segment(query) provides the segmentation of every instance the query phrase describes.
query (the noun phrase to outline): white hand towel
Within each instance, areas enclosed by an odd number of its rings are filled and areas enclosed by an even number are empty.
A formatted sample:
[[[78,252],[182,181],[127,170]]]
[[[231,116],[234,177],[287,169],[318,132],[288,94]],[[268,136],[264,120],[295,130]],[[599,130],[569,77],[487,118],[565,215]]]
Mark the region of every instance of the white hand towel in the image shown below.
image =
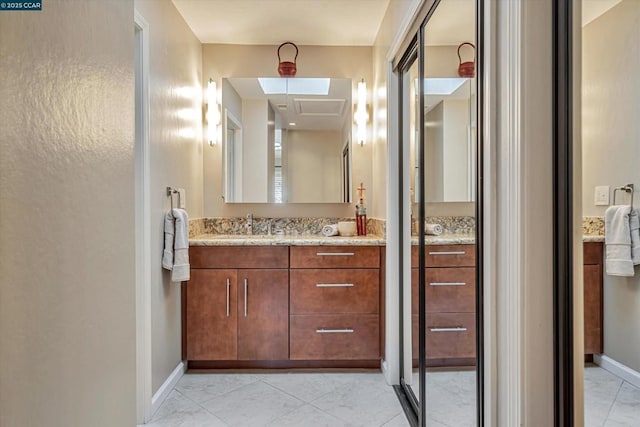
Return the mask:
[[[338,225],[336,224],[331,224],[329,225],[325,225],[322,229],[321,233],[326,237],[337,236],[338,234]]]
[[[164,223],[164,249],[163,253],[162,264],[163,268],[168,270],[172,270],[173,266],[173,261],[174,255],[173,251],[174,241],[175,228],[174,223],[174,219],[171,210],[166,213]]]
[[[640,213],[637,209],[633,209],[630,214],[629,221],[630,225],[631,241],[631,251],[632,261],[634,265],[640,264]]]
[[[182,209],[173,209],[172,213],[175,220],[174,260],[171,278],[172,282],[179,282],[190,280],[189,249],[188,222],[188,215],[186,211]]]
[[[605,234],[606,256],[606,273],[613,276],[634,276],[634,269],[631,254],[631,236],[629,216],[631,210],[630,206],[615,205],[608,208],[605,213]]]
[[[442,234],[443,232],[443,227],[439,224],[425,224],[425,234],[438,236]]]

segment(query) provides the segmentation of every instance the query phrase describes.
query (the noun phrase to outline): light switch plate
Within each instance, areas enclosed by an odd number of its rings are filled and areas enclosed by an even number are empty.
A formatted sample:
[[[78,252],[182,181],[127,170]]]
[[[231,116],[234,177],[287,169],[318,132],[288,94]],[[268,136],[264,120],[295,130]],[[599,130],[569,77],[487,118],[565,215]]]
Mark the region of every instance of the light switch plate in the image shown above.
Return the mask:
[[[595,193],[594,202],[596,206],[608,206],[610,203],[610,186],[595,186]]]

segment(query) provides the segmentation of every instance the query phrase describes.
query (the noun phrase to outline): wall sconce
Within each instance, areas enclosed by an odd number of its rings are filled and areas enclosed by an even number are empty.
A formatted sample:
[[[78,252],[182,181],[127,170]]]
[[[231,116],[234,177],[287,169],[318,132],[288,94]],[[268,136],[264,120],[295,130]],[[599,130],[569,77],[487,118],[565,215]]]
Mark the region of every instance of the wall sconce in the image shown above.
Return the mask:
[[[213,79],[209,79],[206,98],[207,104],[206,118],[207,122],[207,139],[210,145],[212,146],[217,143],[219,138],[218,127],[220,124],[221,115],[218,100],[217,84]]]
[[[362,81],[358,83],[357,94],[357,103],[356,110],[354,116],[355,123],[357,124],[357,139],[360,145],[364,145],[366,138],[367,125],[368,117],[366,99],[367,101],[367,93],[366,84],[363,78]]]

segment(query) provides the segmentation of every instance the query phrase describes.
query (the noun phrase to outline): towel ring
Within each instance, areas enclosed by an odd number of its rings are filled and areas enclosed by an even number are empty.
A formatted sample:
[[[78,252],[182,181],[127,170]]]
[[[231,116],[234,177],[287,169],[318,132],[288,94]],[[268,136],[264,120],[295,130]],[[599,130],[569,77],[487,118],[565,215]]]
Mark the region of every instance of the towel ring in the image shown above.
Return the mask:
[[[181,200],[180,199],[180,193],[178,190],[174,189],[171,187],[166,187],[166,191],[167,197],[170,197],[170,201],[171,209],[174,209],[173,204],[173,194],[177,194],[178,198],[178,202],[176,206],[177,209],[178,207],[179,209]]]
[[[613,205],[616,205],[616,193],[619,191],[623,191],[627,193],[630,193],[630,206],[633,210],[634,186],[634,184],[627,184],[627,185],[619,187],[614,188],[613,199]]]

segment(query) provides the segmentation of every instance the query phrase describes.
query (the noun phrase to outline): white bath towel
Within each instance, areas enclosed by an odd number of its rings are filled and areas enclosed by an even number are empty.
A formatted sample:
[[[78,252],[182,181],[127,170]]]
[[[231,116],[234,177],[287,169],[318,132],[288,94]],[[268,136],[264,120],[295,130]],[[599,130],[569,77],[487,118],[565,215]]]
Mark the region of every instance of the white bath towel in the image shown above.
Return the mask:
[[[189,281],[190,277],[189,253],[188,213],[182,209],[172,209],[172,214],[175,219],[175,235],[173,247],[174,251],[173,267],[172,271],[171,280],[175,282]]]
[[[328,225],[325,225],[322,229],[321,233],[326,237],[336,236],[339,234],[338,229],[338,225],[336,224],[332,224]]]
[[[172,270],[173,266],[173,261],[174,255],[173,251],[175,230],[174,218],[170,209],[165,215],[164,226],[164,249],[163,253],[162,264],[163,268],[168,270]]]
[[[629,219],[630,224],[631,242],[631,251],[632,261],[634,265],[640,264],[640,212],[636,209],[632,209],[630,215]]]
[[[634,268],[631,255],[631,235],[629,217],[631,209],[629,205],[615,205],[608,208],[605,213],[605,234],[606,256],[606,271],[608,275],[617,276],[634,276]]]
[[[425,234],[438,236],[442,234],[443,232],[443,227],[439,224],[427,224],[429,223],[425,224]]]

